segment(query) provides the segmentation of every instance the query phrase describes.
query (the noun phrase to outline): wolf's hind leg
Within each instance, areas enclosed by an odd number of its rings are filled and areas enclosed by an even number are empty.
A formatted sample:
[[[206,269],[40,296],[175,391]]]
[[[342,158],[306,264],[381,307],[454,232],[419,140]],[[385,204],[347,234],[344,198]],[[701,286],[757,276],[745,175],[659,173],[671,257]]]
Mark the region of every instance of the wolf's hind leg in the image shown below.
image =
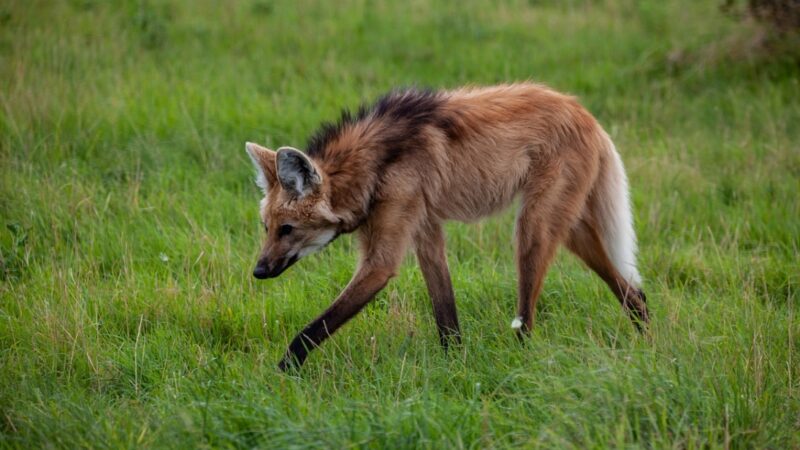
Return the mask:
[[[537,219],[539,215],[535,208],[523,205],[517,221],[517,243],[516,254],[518,274],[518,301],[517,316],[513,321],[511,326],[516,330],[520,339],[532,329],[536,305],[547,270],[556,252],[559,242],[548,235],[546,224]]]
[[[421,271],[425,280],[431,301],[436,322],[442,346],[446,349],[452,340],[456,344],[460,343],[460,333],[454,294],[446,256],[445,237],[441,224],[425,224],[417,233],[415,244],[415,250]]]
[[[574,226],[567,242],[567,247],[584,261],[588,267],[598,274],[605,282],[631,317],[632,321],[639,331],[643,331],[642,325],[649,323],[649,314],[645,300],[644,292],[627,281],[614,266],[608,255],[597,227],[593,218],[590,214]]]
[[[580,177],[560,167],[556,165],[539,167],[538,173],[533,173],[523,193],[517,222],[516,237],[517,246],[516,251],[518,274],[518,315],[512,323],[512,328],[516,329],[520,339],[530,331],[533,323],[536,303],[539,297],[545,275],[559,245],[566,240],[572,226],[578,221],[581,212],[585,206],[592,180],[590,176]],[[591,166],[587,164],[583,171],[591,173]]]

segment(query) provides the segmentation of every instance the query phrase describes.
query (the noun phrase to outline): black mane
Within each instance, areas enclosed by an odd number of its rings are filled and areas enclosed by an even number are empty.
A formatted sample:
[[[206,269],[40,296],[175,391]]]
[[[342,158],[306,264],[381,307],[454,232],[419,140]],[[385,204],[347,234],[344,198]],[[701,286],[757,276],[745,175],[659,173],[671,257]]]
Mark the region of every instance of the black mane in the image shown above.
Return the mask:
[[[327,146],[337,138],[350,126],[365,120],[387,118],[398,125],[397,133],[386,133],[387,141],[395,141],[402,136],[409,138],[423,126],[437,121],[437,114],[443,101],[441,93],[428,89],[407,88],[407,89],[394,90],[380,97],[376,102],[369,106],[363,105],[359,107],[355,114],[346,109],[342,110],[340,118],[336,123],[327,122],[322,124],[309,140],[305,150],[309,156],[324,157]],[[393,147],[391,142],[385,143]]]

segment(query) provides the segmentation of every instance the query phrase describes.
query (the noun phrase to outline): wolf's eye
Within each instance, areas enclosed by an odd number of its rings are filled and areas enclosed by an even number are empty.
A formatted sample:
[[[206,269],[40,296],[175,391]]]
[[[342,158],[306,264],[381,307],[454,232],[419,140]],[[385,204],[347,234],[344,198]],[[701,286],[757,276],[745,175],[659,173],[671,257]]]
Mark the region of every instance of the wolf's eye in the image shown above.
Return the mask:
[[[279,238],[287,235],[291,233],[294,227],[288,224],[283,224],[285,225],[281,225],[278,231]]]

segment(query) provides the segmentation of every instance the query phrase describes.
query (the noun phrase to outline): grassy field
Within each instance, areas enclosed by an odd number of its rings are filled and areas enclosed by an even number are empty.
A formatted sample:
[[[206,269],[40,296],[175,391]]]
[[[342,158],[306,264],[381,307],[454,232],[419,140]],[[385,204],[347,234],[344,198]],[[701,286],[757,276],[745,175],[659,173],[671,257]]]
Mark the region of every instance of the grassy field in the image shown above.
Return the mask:
[[[766,53],[752,43],[755,30],[719,13],[716,1],[319,1],[191,1],[9,0],[0,9],[0,448],[238,447],[509,447],[800,448],[800,271],[800,71],[795,58]],[[319,123],[396,85],[448,87],[532,79],[578,95],[616,140],[631,177],[642,270],[653,319],[650,340],[638,336],[609,290],[569,254],[562,252],[547,278],[531,340],[522,346],[508,328],[516,307],[516,279],[512,253],[513,210],[475,225],[449,225],[449,255],[465,341],[462,348],[447,355],[440,351],[426,290],[412,257],[372,305],[313,354],[299,375],[283,375],[274,367],[290,338],[329,303],[351,277],[356,250],[347,236],[277,279],[259,283],[250,276],[263,237],[256,209],[259,197],[243,142],[301,146]]]

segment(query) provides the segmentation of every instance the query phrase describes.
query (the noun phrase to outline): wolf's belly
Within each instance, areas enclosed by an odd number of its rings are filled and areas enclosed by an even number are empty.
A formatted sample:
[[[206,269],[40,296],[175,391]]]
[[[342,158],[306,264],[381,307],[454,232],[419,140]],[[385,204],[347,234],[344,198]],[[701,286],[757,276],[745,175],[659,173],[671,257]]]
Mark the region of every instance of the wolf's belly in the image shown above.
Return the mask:
[[[456,220],[466,222],[472,222],[493,214],[500,212],[508,207],[520,189],[526,178],[528,167],[524,166],[512,168],[502,173],[493,173],[494,177],[470,177],[466,180],[458,179],[445,188],[435,203],[434,214],[441,220]]]

